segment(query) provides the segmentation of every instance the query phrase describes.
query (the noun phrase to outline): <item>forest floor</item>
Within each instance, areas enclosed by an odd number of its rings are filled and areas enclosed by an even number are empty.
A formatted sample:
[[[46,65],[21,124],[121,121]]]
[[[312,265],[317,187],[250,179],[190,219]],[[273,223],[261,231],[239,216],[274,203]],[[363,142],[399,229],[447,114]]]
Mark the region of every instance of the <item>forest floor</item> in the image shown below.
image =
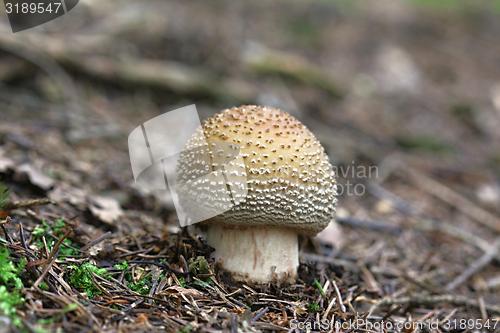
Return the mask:
[[[12,35],[6,25],[0,40],[0,180],[4,184],[0,196],[0,331],[63,332],[232,331],[332,330],[331,322],[358,323],[351,331],[376,331],[376,323],[410,323],[405,332],[413,332],[423,323],[426,331],[492,331],[500,330],[500,88],[500,14],[486,7],[428,8],[404,2],[380,1],[378,8],[344,2],[277,1],[252,3],[185,1],[88,1],[80,3],[70,14],[39,29]],[[127,134],[142,122],[171,109],[195,103],[202,118],[228,107],[245,103],[275,105],[299,118],[315,133],[336,165],[342,190],[337,211],[337,227],[316,238],[301,238],[299,278],[294,285],[252,285],[236,282],[213,266],[209,248],[196,229],[179,229],[174,208],[165,195],[146,193],[134,185],[127,148]]]

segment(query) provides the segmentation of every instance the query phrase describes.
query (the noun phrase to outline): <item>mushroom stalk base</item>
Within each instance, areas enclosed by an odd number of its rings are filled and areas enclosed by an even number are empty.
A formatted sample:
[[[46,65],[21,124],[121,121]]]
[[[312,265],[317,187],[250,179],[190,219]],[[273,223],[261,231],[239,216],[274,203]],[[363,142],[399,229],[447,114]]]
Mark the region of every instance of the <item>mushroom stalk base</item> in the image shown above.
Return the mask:
[[[214,225],[208,228],[207,237],[208,244],[216,249],[215,254],[216,261],[237,280],[264,283],[274,280],[291,282],[295,280],[299,263],[298,235],[292,230],[273,227],[231,228]]]

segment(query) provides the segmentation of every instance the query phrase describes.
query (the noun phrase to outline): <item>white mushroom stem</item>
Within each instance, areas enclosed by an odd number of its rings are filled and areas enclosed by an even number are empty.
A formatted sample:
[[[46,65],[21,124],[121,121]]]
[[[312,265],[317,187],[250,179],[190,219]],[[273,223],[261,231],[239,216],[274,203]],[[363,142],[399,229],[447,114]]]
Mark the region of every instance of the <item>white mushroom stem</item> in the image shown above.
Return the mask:
[[[226,270],[232,273],[232,277],[238,280],[265,283],[275,279],[281,281],[293,281],[296,276],[299,260],[298,238],[297,233],[290,229],[274,227],[265,227],[255,226],[247,228],[231,228],[218,225],[213,225],[208,227],[207,238],[208,244],[216,249],[215,254],[216,261]]]

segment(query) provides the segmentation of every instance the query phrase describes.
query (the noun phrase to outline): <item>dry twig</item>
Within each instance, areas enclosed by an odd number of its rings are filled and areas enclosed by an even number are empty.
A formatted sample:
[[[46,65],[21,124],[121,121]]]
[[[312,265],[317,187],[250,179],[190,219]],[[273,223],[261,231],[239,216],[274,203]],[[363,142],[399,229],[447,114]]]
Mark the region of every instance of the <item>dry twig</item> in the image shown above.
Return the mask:
[[[388,297],[383,299],[370,308],[370,314],[380,307],[391,305],[420,306],[434,306],[438,304],[446,303],[458,306],[470,306],[479,309],[481,305],[479,301],[471,299],[467,297],[458,295],[429,295],[417,296],[413,296],[394,298]],[[496,305],[486,305],[485,303],[484,308],[490,312],[500,314],[500,307]]]
[[[439,182],[408,166],[405,166],[404,171],[412,177],[417,185],[434,196],[438,198],[461,211],[465,215],[477,222],[497,232],[500,232],[500,219],[496,216],[475,204],[460,194]]]
[[[465,270],[445,287],[447,291],[451,291],[455,289],[459,286],[466,282],[469,278],[486,266],[498,255],[500,247],[500,237],[491,247],[488,251],[487,251],[479,258],[475,261]]]
[[[16,209],[29,208],[34,206],[38,206],[50,204],[54,203],[49,199],[47,198],[41,198],[39,199],[31,199],[7,202],[3,207],[4,210],[12,210]]]

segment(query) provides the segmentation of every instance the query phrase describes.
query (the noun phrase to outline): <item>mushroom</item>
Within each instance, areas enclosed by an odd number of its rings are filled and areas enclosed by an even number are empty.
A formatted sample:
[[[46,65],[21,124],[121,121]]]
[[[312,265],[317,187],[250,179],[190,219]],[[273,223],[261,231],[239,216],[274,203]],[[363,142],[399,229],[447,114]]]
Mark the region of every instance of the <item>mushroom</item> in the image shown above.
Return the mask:
[[[336,202],[336,185],[334,172],[324,149],[312,133],[299,121],[287,113],[275,108],[246,105],[225,110],[206,120],[199,131],[188,142],[185,153],[180,156],[177,167],[179,182],[188,182],[206,173],[207,163],[210,170],[222,169],[222,162],[216,158],[214,147],[230,146],[240,158],[225,163],[234,167],[242,172],[227,172],[225,190],[246,188],[245,195],[233,196],[227,210],[202,222],[207,228],[207,243],[215,249],[214,255],[217,263],[237,280],[264,283],[274,280],[292,282],[296,277],[299,261],[298,234],[313,235],[325,228],[333,218]],[[189,192],[198,198],[201,206],[208,201],[212,207],[219,198],[218,192],[205,183],[196,182],[191,184]],[[210,158],[203,156],[207,149],[197,149],[204,145],[208,148]]]

